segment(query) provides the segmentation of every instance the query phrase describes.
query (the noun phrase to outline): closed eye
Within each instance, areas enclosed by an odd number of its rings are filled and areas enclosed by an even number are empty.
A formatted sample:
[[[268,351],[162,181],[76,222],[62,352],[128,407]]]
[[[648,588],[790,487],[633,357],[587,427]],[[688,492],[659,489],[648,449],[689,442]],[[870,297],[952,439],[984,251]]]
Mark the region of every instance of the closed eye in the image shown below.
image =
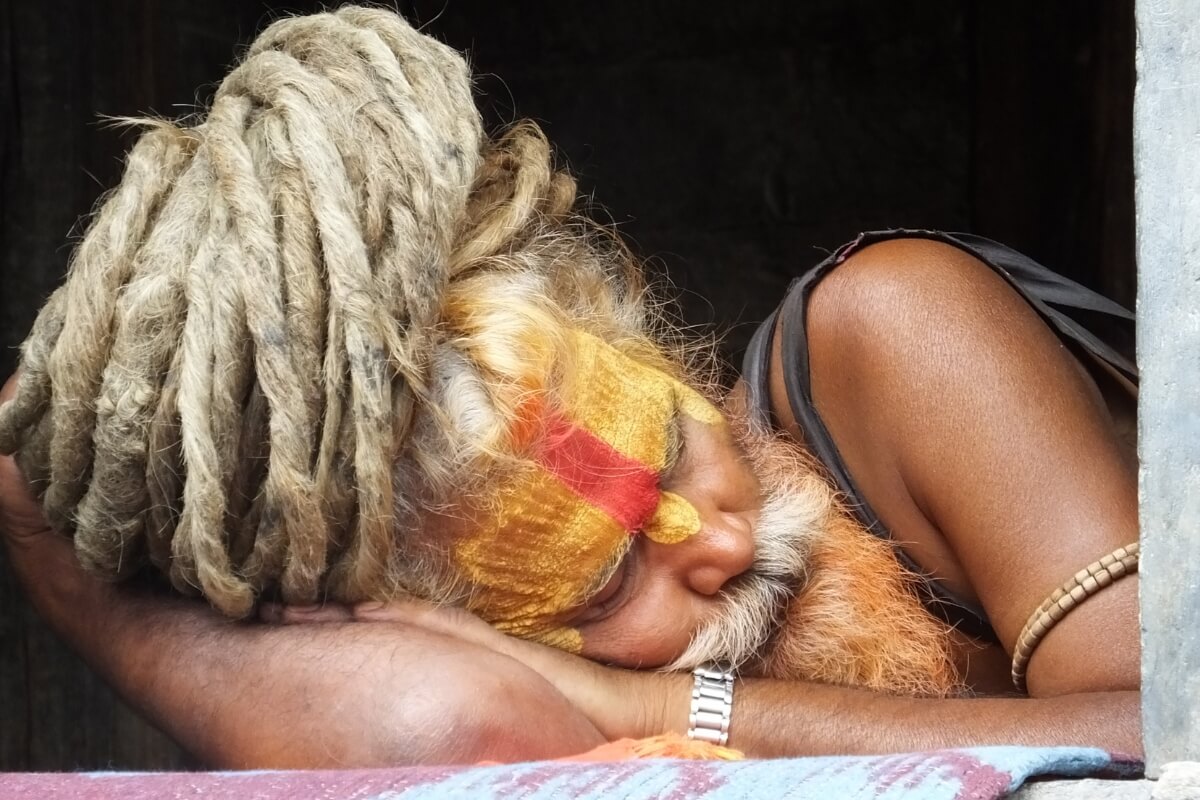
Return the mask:
[[[636,583],[637,560],[636,553],[636,537],[634,545],[629,548],[604,586],[583,605],[582,609],[567,623],[572,626],[580,626],[599,622],[610,617],[622,608],[632,595],[632,590]]]
[[[630,598],[636,583],[637,565],[636,549],[642,533],[638,531],[632,535],[633,543],[626,552],[603,586],[584,603],[566,623],[571,626],[579,626],[597,623],[614,615]],[[660,487],[670,481],[673,472],[682,464],[685,451],[685,438],[683,430],[683,417],[677,407],[667,425],[666,449],[663,468],[659,475]]]

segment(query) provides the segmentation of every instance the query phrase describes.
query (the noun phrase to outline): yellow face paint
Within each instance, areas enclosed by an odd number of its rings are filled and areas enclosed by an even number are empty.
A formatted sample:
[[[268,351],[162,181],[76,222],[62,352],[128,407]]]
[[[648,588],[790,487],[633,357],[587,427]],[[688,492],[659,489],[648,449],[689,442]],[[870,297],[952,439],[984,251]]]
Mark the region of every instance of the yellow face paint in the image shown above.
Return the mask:
[[[576,370],[577,379],[568,408],[582,425],[607,442],[617,451],[658,471],[663,469],[669,449],[669,422],[677,411],[708,425],[722,424],[723,416],[711,403],[696,391],[661,371],[634,361],[595,337],[582,333],[575,333],[580,353],[580,368]]]
[[[644,531],[648,538],[660,544],[674,544],[682,541],[699,531],[701,524],[698,512],[685,498],[667,491],[662,491],[659,503],[651,520],[646,524]]]
[[[699,513],[684,497],[658,489],[659,477],[669,458],[672,422],[678,413],[712,426],[724,422],[719,411],[694,390],[665,373],[637,362],[592,335],[577,331],[572,333],[577,381],[566,391],[565,414],[542,414],[543,440],[529,469],[499,493],[485,518],[453,548],[453,559],[474,587],[467,606],[506,632],[577,652],[583,643],[578,631],[562,625],[560,620],[602,587],[630,546],[631,535],[643,530],[652,541],[668,544],[682,541],[701,529]]]

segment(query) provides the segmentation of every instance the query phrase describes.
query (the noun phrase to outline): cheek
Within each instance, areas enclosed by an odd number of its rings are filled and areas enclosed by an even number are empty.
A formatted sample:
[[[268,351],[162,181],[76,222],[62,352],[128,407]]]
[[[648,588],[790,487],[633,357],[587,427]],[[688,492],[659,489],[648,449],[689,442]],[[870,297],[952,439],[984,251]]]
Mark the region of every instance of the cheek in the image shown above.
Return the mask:
[[[578,605],[597,576],[626,550],[630,538],[623,528],[596,507],[582,501],[551,473],[536,471],[500,498],[495,514],[482,518],[472,532],[454,545],[452,562],[472,586],[466,607],[489,622],[514,635],[531,639],[558,627],[551,620]]]
[[[588,658],[629,668],[656,668],[671,663],[684,652],[700,622],[700,609],[692,593],[680,583],[664,578],[655,591],[644,593],[610,618],[583,630],[581,654]]]

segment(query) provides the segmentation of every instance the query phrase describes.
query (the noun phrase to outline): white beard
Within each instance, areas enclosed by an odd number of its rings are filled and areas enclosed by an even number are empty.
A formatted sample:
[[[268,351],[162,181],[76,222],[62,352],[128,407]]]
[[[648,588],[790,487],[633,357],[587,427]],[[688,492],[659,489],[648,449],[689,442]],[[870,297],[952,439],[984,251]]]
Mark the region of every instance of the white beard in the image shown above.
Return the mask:
[[[915,579],[896,561],[891,544],[866,533],[838,503],[835,491],[821,475],[819,466],[793,442],[750,429],[748,422],[735,416],[730,420],[767,495],[756,530],[756,553],[752,567],[722,590],[726,598],[720,611],[696,631],[687,650],[665,670],[689,670],[704,663],[721,663],[744,674],[849,685],[900,694],[946,696],[962,690],[950,653],[949,629],[923,609],[912,590]]]
[[[750,569],[730,582],[722,591],[724,598],[721,610],[695,632],[686,651],[664,669],[671,671],[686,671],[706,663],[717,662],[735,669],[745,666],[759,655],[780,626],[788,604],[805,582],[812,539],[821,531],[830,504],[818,495],[776,490],[768,495],[763,505],[755,531],[755,557]]]

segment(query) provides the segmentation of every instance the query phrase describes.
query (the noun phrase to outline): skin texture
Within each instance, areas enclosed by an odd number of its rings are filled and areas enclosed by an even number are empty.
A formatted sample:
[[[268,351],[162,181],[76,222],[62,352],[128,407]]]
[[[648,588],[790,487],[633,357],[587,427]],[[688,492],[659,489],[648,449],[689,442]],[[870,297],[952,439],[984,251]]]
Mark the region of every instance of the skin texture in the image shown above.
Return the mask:
[[[760,502],[759,484],[734,442],[727,426],[709,426],[687,417],[680,417],[684,444],[677,464],[662,480],[662,488],[682,496],[696,508],[701,520],[700,532],[678,543],[662,544],[640,535],[615,576],[591,603],[571,618],[583,635],[584,656],[631,668],[663,666],[676,658],[687,646],[692,631],[716,609],[723,585],[750,567],[754,553],[754,526]]]
[[[1008,651],[1028,615],[1052,589],[1088,562],[1137,538],[1134,465],[1113,434],[1113,422],[1090,378],[1022,300],[984,266],[950,246],[917,240],[877,244],[854,255],[818,287],[809,310],[813,384],[819,410],[869,502],[917,562],[963,595],[982,602]],[[535,757],[584,748],[598,739],[685,730],[691,676],[635,672],[596,664],[502,636],[462,612],[407,603],[347,610],[273,610],[278,622],[336,620],[326,625],[274,627],[220,622],[200,607],[98,583],[78,570],[60,542],[42,532],[10,462],[5,461],[3,508],[13,563],[39,609],[108,679],[191,750],[221,766],[319,765]],[[753,679],[738,682],[731,744],[754,756],[918,750],[949,745],[1012,744],[1087,744],[1135,754],[1140,752],[1136,579],[1126,579],[1083,604],[1049,634],[1029,664],[1030,698],[915,700],[827,686]],[[696,485],[678,490],[700,510],[705,528],[690,540],[641,556],[638,590],[678,615],[704,614],[705,604],[745,559],[742,528],[754,515],[749,491],[721,495],[735,481],[737,454],[717,440],[691,436],[684,446],[696,467]],[[1000,685],[1007,655],[963,641],[959,652],[977,685]],[[772,394],[778,419],[790,423],[776,363]],[[385,702],[406,697],[414,685],[430,703]],[[677,632],[663,622],[642,632],[670,638]],[[260,712],[277,705],[293,725]],[[88,623],[73,611],[88,606]],[[607,640],[620,650],[621,632]],[[346,671],[321,672],[331,663]]]
[[[1084,565],[1137,538],[1136,465],[1123,454],[1112,421],[1093,382],[1033,311],[994,272],[953,246],[919,240],[898,240],[868,247],[819,286],[812,305],[814,390],[817,407],[866,497],[917,563],[964,597],[981,602],[1008,653],[1029,615],[1047,595]],[[1052,630],[1031,659],[1028,678],[1031,696],[1137,689],[1140,669],[1136,580],[1125,580],[1091,599]],[[786,409],[777,380],[772,390],[776,410]]]

